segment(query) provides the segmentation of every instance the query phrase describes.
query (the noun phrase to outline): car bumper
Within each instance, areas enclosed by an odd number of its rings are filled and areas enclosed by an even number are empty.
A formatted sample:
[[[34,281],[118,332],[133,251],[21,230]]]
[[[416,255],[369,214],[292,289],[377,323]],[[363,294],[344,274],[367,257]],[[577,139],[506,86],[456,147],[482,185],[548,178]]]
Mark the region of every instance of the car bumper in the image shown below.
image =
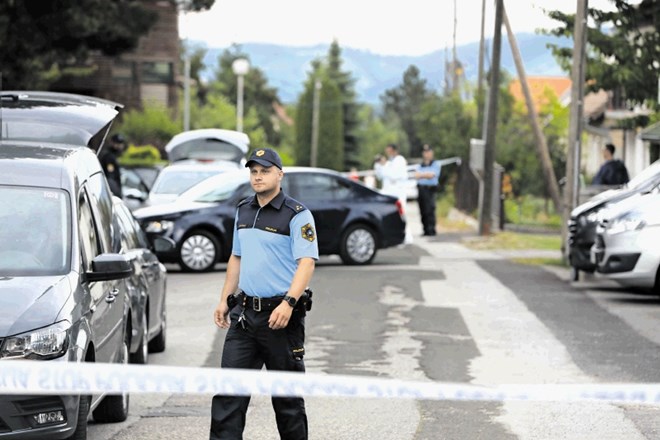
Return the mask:
[[[77,423],[79,396],[22,395],[0,395],[0,439],[47,439],[58,440],[70,437],[75,430]],[[50,424],[39,425],[34,418],[39,414],[48,414],[59,410],[64,417],[63,421]]]
[[[592,261],[590,255],[590,250],[594,243],[596,238],[596,223],[587,221],[585,218],[571,218],[568,224],[568,257],[570,265],[574,268],[588,272],[594,272],[597,266]]]
[[[598,273],[602,276],[616,281],[621,284],[638,287],[651,288],[655,285],[656,277],[660,263],[660,252],[656,250],[660,228],[646,228],[639,231],[626,232],[612,236],[598,236],[596,242],[591,251],[591,262],[596,264]]]

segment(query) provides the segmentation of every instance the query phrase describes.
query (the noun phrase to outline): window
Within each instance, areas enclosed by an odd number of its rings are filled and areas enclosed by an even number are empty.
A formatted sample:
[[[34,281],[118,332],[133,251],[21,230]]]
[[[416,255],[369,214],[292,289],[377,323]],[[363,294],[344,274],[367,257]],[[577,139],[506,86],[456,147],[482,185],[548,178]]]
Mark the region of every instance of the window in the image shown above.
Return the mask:
[[[0,277],[5,276],[52,275],[68,273],[70,267],[71,219],[68,194],[60,189],[11,186],[1,185],[0,190],[0,269]]]
[[[352,192],[348,184],[330,175],[311,173],[300,173],[288,176],[289,183],[293,197],[301,201],[310,200],[341,200],[349,198]]]
[[[92,211],[87,198],[83,195],[80,199],[79,204],[79,227],[80,243],[84,267],[87,271],[91,269],[91,262],[100,252],[98,238]]]
[[[111,252],[114,235],[119,231],[114,231],[115,227],[113,220],[112,195],[109,189],[105,176],[101,173],[97,173],[91,177],[88,182],[87,189],[92,209],[100,224],[108,226],[99,231],[99,240],[102,245],[102,252]]]
[[[160,62],[142,62],[141,82],[144,83],[165,83],[169,84],[173,82],[173,63],[162,61]]]

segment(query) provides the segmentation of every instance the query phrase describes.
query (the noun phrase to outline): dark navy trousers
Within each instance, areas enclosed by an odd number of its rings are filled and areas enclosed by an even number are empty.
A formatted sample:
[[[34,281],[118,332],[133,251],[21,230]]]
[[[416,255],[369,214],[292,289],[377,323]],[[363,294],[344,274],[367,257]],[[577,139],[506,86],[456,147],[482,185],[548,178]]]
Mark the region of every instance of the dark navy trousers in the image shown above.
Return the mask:
[[[418,202],[424,235],[436,235],[436,196],[437,190],[435,186],[418,185]]]
[[[226,335],[221,364],[222,368],[260,369],[265,365],[268,370],[304,372],[304,341],[305,333],[303,312],[295,309],[287,327],[279,330],[273,330],[268,327],[268,321],[271,311],[255,311],[249,307],[244,309],[245,329],[238,321],[242,308],[240,304],[230,311],[231,325]],[[210,440],[239,440],[243,438],[247,410],[250,400],[250,396],[237,396],[215,395],[212,401],[212,416],[210,434]],[[282,440],[308,440],[308,427],[304,401],[302,397],[272,397],[272,405],[275,412],[278,431]]]

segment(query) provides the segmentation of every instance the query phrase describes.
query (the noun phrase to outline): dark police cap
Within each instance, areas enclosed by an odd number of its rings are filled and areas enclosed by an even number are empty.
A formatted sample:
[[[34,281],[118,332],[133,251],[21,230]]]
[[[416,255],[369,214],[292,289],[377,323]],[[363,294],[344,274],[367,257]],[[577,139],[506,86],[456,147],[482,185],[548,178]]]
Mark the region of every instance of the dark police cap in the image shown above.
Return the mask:
[[[265,167],[275,166],[280,169],[282,169],[282,163],[281,159],[279,155],[275,150],[268,148],[256,149],[258,150],[253,151],[245,166],[248,167],[253,163],[259,164]]]

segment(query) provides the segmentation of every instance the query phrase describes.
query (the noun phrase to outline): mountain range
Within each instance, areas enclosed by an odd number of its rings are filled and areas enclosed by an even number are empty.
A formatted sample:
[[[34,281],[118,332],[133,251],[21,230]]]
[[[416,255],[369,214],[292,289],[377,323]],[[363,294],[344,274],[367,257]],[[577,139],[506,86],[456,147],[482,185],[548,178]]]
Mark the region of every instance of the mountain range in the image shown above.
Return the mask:
[[[420,76],[426,80],[430,89],[441,91],[444,86],[445,61],[450,61],[451,50],[438,50],[421,56],[400,56],[384,55],[341,46],[342,70],[350,72],[355,80],[355,89],[358,101],[373,104],[379,104],[381,95],[388,89],[396,87],[402,83],[404,73],[410,65],[415,65],[420,71]],[[240,44],[240,49],[248,55],[251,65],[257,67],[263,71],[268,80],[268,84],[277,89],[280,99],[285,103],[295,103],[311,68],[311,62],[315,59],[327,57],[330,44],[301,47],[258,43]],[[564,47],[572,45],[572,39],[529,33],[518,33],[516,37],[527,75],[568,76],[566,72],[562,71],[547,45],[554,44]],[[457,58],[463,66],[466,80],[476,82],[478,72],[479,42],[474,42],[456,47]],[[210,80],[217,67],[219,57],[226,48],[206,47],[207,51],[204,60],[206,68],[201,74],[202,79]],[[502,37],[501,68],[513,77],[518,77],[506,34]],[[192,42],[194,45],[204,47],[202,42]],[[490,62],[486,61],[486,69],[490,68]],[[487,48],[492,46],[488,40]]]

